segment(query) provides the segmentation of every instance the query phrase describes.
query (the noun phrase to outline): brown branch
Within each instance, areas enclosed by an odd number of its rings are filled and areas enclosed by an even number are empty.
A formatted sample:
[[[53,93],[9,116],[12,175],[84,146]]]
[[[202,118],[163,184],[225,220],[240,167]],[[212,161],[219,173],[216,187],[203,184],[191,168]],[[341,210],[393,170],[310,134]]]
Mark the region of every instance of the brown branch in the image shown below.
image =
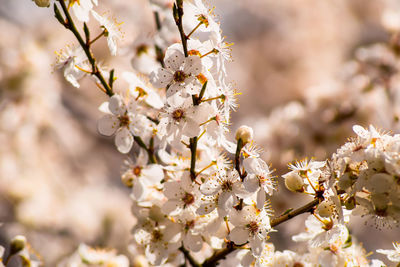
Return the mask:
[[[85,42],[76,27],[74,23],[67,7],[64,0],[58,0],[62,8],[63,12],[66,17],[65,21],[62,20],[60,16],[61,15],[58,9],[56,4],[54,4],[55,15],[57,19],[61,24],[72,32],[78,41],[80,45],[84,51],[92,67],[92,75],[96,76],[100,81],[105,90],[106,94],[111,97],[114,93],[111,86],[109,85],[100,71],[97,65],[96,61],[90,48],[91,42]],[[87,27],[85,31],[88,31]]]
[[[294,217],[303,213],[310,212],[314,209],[313,208],[321,201],[318,199],[314,199],[314,200],[295,210],[291,211],[271,220],[271,227],[274,227]],[[235,250],[240,247],[235,246],[233,242],[229,242],[226,248],[217,251],[208,259],[201,265],[204,267],[212,267],[216,266],[219,260],[224,259],[227,255]]]

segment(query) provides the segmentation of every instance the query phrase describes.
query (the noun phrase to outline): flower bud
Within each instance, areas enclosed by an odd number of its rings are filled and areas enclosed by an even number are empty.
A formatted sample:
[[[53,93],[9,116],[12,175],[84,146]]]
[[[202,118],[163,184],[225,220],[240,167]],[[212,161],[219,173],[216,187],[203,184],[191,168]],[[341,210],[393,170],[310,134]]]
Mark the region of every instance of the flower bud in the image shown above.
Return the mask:
[[[240,138],[242,140],[243,144],[244,145],[250,141],[253,140],[253,129],[250,127],[243,125],[236,131],[236,138],[237,142]]]
[[[25,248],[27,242],[25,237],[21,235],[16,235],[12,240],[10,246],[10,253],[11,255],[15,254],[19,252]]]
[[[303,185],[304,187],[304,182],[302,177],[296,172],[294,172],[292,171],[282,176],[285,178],[285,184],[287,189],[294,192],[303,192],[304,190]]]
[[[345,206],[347,210],[351,210],[355,208],[356,204],[356,202],[355,197],[351,197],[347,199],[344,203]]]
[[[148,267],[149,265],[147,260],[144,255],[139,255],[134,258],[133,266],[136,267]]]
[[[320,203],[316,209],[316,212],[322,217],[330,217],[333,213],[333,209],[332,205],[331,205],[326,201],[324,201]]]
[[[49,7],[50,5],[50,0],[34,0],[35,4],[40,7]]]
[[[133,185],[133,178],[131,174],[130,173],[126,173],[121,176],[121,180],[124,185],[128,187],[132,187]]]

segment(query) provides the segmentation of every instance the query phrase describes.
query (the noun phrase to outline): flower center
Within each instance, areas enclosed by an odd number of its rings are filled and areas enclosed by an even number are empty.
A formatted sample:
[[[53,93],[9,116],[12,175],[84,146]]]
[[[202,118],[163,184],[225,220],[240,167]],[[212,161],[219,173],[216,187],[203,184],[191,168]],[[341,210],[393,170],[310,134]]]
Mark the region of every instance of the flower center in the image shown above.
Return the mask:
[[[185,192],[185,194],[183,198],[182,199],[183,203],[184,201],[185,206],[190,205],[194,203],[195,199],[193,195],[187,192]]]
[[[140,45],[136,48],[136,52],[139,56],[140,55],[144,53],[147,53],[148,51],[148,46],[144,44]]]
[[[178,110],[174,110],[172,114],[173,119],[177,121],[180,121],[184,116],[184,110],[180,109],[176,109]]]
[[[174,73],[174,77],[173,77],[175,82],[179,83],[183,83],[185,80],[187,76],[183,71],[179,70]]]
[[[185,225],[185,230],[188,230],[194,227],[195,223],[195,221],[193,220],[189,221],[187,221]]]
[[[233,183],[232,182],[228,180],[229,181],[224,181],[222,185],[221,186],[222,190],[225,191],[232,191],[233,187]]]
[[[142,167],[138,166],[135,166],[132,170],[133,174],[137,176],[140,176]]]
[[[128,126],[130,122],[130,119],[128,115],[123,115],[119,117],[120,122],[120,126],[122,127],[124,126]]]
[[[161,241],[163,237],[163,233],[162,235],[161,231],[158,230],[154,230],[152,233],[152,241],[154,242]]]
[[[247,226],[249,230],[252,234],[254,234],[258,231],[259,227],[257,223],[258,222],[253,221],[251,222],[247,225]]]

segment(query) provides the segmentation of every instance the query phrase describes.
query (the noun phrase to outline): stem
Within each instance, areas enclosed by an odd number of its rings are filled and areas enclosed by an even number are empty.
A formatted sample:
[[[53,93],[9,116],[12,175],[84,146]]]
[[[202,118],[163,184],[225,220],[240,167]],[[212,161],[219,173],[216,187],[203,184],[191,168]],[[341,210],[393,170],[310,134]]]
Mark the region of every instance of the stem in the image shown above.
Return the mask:
[[[244,146],[243,141],[240,137],[237,142],[237,147],[234,160],[235,168],[237,171],[242,181],[243,181],[244,177],[241,176],[243,176],[240,169],[240,153],[243,147]]]
[[[201,265],[204,267],[213,267],[217,265],[218,261],[225,258],[228,254],[232,252],[237,248],[234,244],[233,242],[228,242],[227,245],[227,247],[216,252],[208,259]]]
[[[159,63],[160,63],[163,68],[165,68],[164,60],[163,59],[163,52],[160,46],[156,44],[154,45],[156,53],[156,58]],[[153,12],[156,26],[156,28],[158,32],[160,31],[162,27],[159,14],[157,11],[155,11]]]
[[[153,164],[157,163],[157,161],[155,157],[153,149],[151,148],[154,141],[150,140],[150,146],[148,149],[147,147],[141,138],[142,137],[136,136],[134,136],[134,139],[136,143],[148,153],[149,162],[153,163]]]
[[[197,26],[185,37],[188,39],[189,39],[192,34],[203,24],[202,20],[201,22],[199,22]]]
[[[92,75],[95,75],[100,81],[104,88],[107,95],[111,97],[114,93],[110,85],[108,84],[103,76],[99,70],[98,65],[97,67],[96,61],[90,49],[90,43],[88,44],[87,45],[78,31],[74,23],[67,7],[64,0],[58,0],[66,17],[66,21],[62,24],[72,32],[78,41],[80,45],[84,51],[92,67]],[[55,7],[55,11],[56,10],[56,6],[54,3]]]
[[[273,227],[277,226],[282,223],[287,221],[292,218],[303,213],[309,212],[312,211],[315,206],[319,204],[320,200],[318,199],[314,199],[314,200],[297,209],[284,214],[276,218],[272,219],[270,224],[272,228]],[[224,258],[230,253],[240,247],[238,247],[233,244],[233,242],[230,242],[226,248],[217,251],[208,259],[201,265],[204,267],[212,267],[217,265],[218,261]]]
[[[185,258],[186,259],[187,259],[191,266],[197,267],[201,267],[202,265],[196,262],[196,260],[190,255],[189,251],[187,251],[183,246],[178,249],[184,254]]]
[[[197,145],[198,137],[196,136],[197,137],[190,138],[190,142],[189,146],[191,151],[191,158],[190,173],[192,181],[194,181],[196,177],[196,173],[195,168],[196,161]]]
[[[315,206],[319,204],[320,200],[318,199],[314,199],[314,200],[295,210],[289,212],[285,214],[271,220],[271,227],[274,227],[294,217],[303,213],[310,212]]]
[[[183,15],[183,0],[176,0],[176,3],[175,3],[173,8],[174,18],[179,31],[182,42],[183,49],[185,57],[188,57],[187,41],[188,37],[185,35],[183,27],[183,19],[182,21]]]
[[[96,37],[92,40],[88,42],[88,45],[91,45],[92,44],[104,35],[106,31],[104,29],[103,32],[102,32]]]

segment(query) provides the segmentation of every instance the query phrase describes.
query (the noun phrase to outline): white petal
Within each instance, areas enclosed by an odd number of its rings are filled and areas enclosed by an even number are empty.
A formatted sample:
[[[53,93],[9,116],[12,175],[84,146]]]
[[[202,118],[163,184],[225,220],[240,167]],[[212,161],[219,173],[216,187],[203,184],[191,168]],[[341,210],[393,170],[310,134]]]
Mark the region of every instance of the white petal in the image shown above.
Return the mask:
[[[119,127],[119,119],[115,116],[110,114],[106,114],[98,121],[98,125],[97,126],[99,133],[106,136],[110,136],[114,134]]]
[[[264,243],[262,239],[257,235],[256,235],[251,238],[250,239],[249,241],[252,252],[255,257],[257,257],[261,255],[264,245]]]
[[[132,135],[126,127],[123,127],[118,130],[115,137],[115,143],[117,147],[118,151],[119,151],[122,153],[128,153],[130,150],[133,144],[133,137]]]
[[[166,54],[166,56],[164,60],[165,64],[166,67],[174,71],[174,72],[180,68],[183,64],[185,60],[184,54],[181,52],[177,50],[175,50],[170,54]]]
[[[196,252],[200,251],[200,250],[202,247],[203,243],[202,239],[200,235],[194,235],[190,232],[188,232],[185,237],[183,241],[185,248],[191,251]]]
[[[248,174],[245,178],[243,183],[245,188],[247,191],[252,193],[256,191],[260,188],[259,181],[259,180],[255,174]]]
[[[208,214],[213,211],[216,207],[215,203],[213,202],[209,202],[211,203],[205,203],[201,204],[199,208],[196,211],[197,214],[200,215],[204,215]]]
[[[109,100],[109,108],[112,113],[116,115],[124,115],[125,111],[126,113],[126,108],[123,101],[122,97],[120,95],[114,94]]]
[[[228,212],[232,209],[234,204],[235,204],[236,199],[231,192],[222,192],[219,197],[218,200],[218,207],[226,212]]]
[[[261,188],[257,193],[257,201],[256,205],[258,209],[262,209],[264,206],[266,199],[266,194],[264,190],[264,189]]]
[[[150,74],[151,83],[157,88],[164,88],[169,84],[170,84],[173,79],[173,72],[172,74],[169,70],[162,68],[159,69],[155,71]]]
[[[200,57],[196,56],[190,56],[186,58],[185,63],[184,70],[182,70],[186,73],[189,73],[194,76],[199,75],[202,70],[202,65]]]
[[[173,215],[180,211],[180,201],[173,199],[171,201],[171,199],[166,202],[165,202],[161,208],[161,210],[163,213],[168,215],[173,213]]]
[[[234,227],[236,228],[232,229],[229,235],[230,240],[234,242],[235,244],[239,245],[243,244],[247,242],[249,237],[249,231],[241,227]]]
[[[138,201],[142,200],[145,194],[146,189],[141,182],[136,179],[133,182],[132,191],[132,195],[133,199]]]
[[[213,180],[214,179],[209,179],[209,180],[201,185],[200,188],[201,193],[208,196],[210,195],[214,195],[219,191],[220,187],[220,186],[217,181]]]
[[[144,177],[146,177],[147,180],[153,184],[156,184],[160,182],[164,177],[164,173],[161,166],[157,164],[151,164],[144,168],[143,167],[142,173]]]
[[[171,181],[164,184],[164,190],[163,192],[165,196],[169,199],[176,199],[180,198],[182,194],[183,194],[182,189],[179,183],[175,181]]]

